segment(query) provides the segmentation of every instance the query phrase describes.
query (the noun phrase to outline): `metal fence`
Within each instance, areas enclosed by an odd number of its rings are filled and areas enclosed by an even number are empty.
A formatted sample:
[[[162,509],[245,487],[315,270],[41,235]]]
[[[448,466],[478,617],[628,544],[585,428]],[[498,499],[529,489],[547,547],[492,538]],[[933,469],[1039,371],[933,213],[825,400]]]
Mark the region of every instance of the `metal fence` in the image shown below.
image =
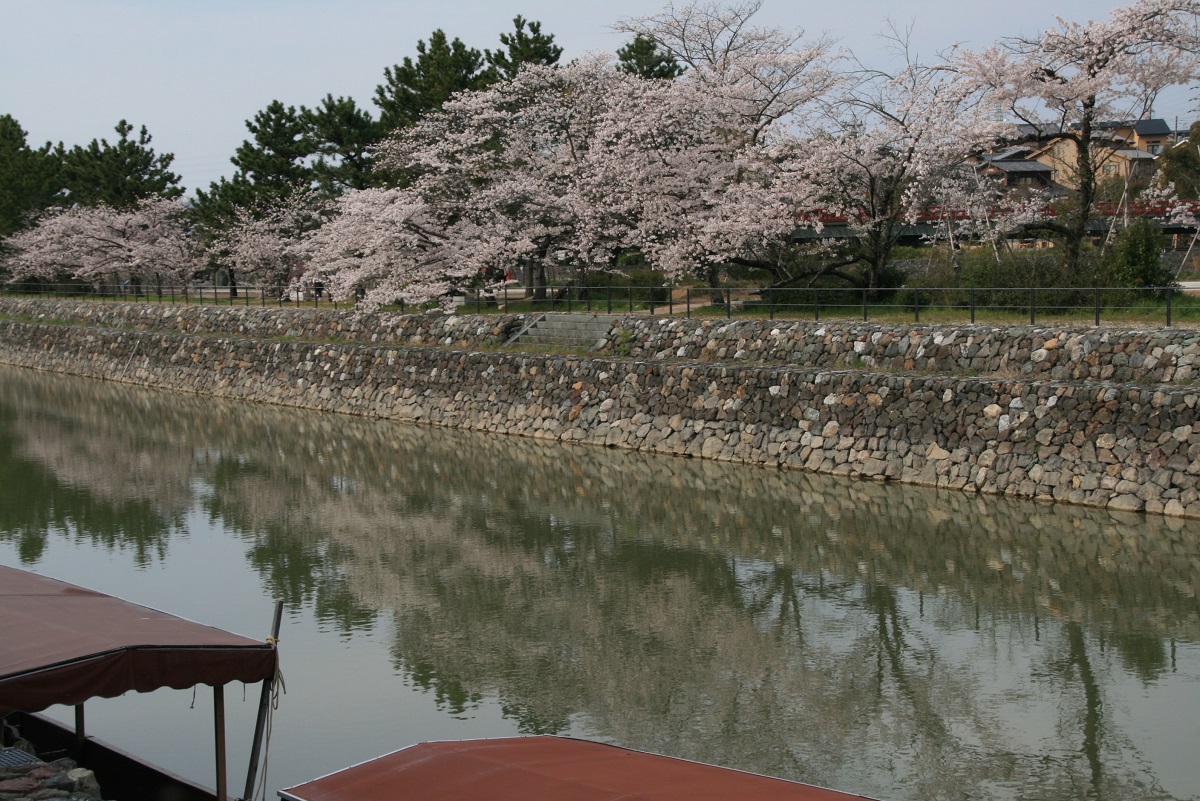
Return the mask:
[[[322,288],[286,286],[239,285],[234,287],[209,284],[170,285],[143,285],[117,284],[85,285],[70,283],[23,282],[18,284],[0,284],[0,297],[46,297],[101,301],[137,302],[151,304],[265,306],[286,306],[320,308],[352,308],[354,304],[332,298]]]
[[[1130,322],[1171,325],[1184,322],[1200,322],[1200,296],[1192,297],[1176,286],[1131,289],[1115,287],[1009,287],[993,288],[907,287],[892,289],[741,287],[688,287],[679,289],[616,286],[590,287],[567,286],[547,289],[543,298],[532,297],[524,288],[503,288],[462,298],[464,306],[480,314],[493,309],[525,309],[700,317],[878,321],[883,322],[990,322],[1033,325],[1058,321],[1099,326],[1103,323]]]
[[[969,288],[902,287],[894,289],[742,287],[553,286],[535,290],[510,285],[480,290],[455,297],[452,304],[462,311],[484,314],[494,312],[550,311],[704,317],[952,323],[1042,324],[1062,323],[1075,325],[1126,323],[1169,326],[1200,321],[1200,296],[1189,296],[1180,287],[1130,288],[1077,287]],[[205,285],[134,287],[127,285],[91,286],[26,282],[0,286],[0,297],[32,296],[166,304],[351,309],[355,303],[330,297],[321,287],[248,286],[228,287]],[[402,311],[418,310],[399,301],[395,307]]]

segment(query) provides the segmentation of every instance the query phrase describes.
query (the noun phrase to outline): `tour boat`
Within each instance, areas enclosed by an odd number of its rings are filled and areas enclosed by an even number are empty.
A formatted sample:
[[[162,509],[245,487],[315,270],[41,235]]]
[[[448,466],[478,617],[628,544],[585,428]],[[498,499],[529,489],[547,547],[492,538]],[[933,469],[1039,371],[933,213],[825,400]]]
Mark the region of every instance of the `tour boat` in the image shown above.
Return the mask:
[[[624,798],[645,801],[863,801],[866,797],[781,779],[574,738],[544,735],[537,736],[421,743],[279,792],[284,801],[527,801],[617,801]]]
[[[0,717],[6,737],[15,733],[35,746],[40,756],[65,754],[94,772],[105,798],[187,801],[226,801],[228,795],[224,711],[224,685],[231,682],[264,683],[244,797],[251,797],[272,686],[277,673],[276,640],[282,605],[276,604],[273,637],[258,641],[16,568],[0,567]],[[149,692],[161,688],[188,689],[202,684],[214,687],[215,791],[155,767],[85,733],[84,703],[90,698],[112,698],[130,691]],[[58,704],[75,707],[74,729],[36,713]]]

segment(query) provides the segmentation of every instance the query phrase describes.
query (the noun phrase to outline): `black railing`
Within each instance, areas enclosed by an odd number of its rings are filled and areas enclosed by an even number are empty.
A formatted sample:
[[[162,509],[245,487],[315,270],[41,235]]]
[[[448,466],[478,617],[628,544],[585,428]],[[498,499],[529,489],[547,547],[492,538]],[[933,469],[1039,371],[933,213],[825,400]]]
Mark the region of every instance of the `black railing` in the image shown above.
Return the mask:
[[[154,304],[255,306],[286,306],[321,308],[346,308],[354,305],[331,297],[323,288],[255,285],[221,286],[210,284],[171,285],[135,284],[89,284],[24,281],[12,284],[0,284],[0,297],[42,296],[55,298],[103,301],[136,302]]]
[[[830,287],[658,287],[608,286],[560,286],[531,290],[518,286],[505,286],[459,295],[452,304],[464,311],[483,314],[493,312],[553,311],[703,317],[873,321],[877,322],[1029,324],[1139,324],[1172,326],[1178,323],[1200,322],[1200,295],[1194,297],[1178,287],[1130,288],[1077,287],[971,288],[906,287],[886,290]],[[0,286],[0,297],[40,296],[61,298],[150,303],[352,309],[355,303],[330,297],[323,289],[310,287],[260,286],[225,287],[210,285],[166,286],[92,285],[25,282]],[[407,312],[405,304],[398,302],[394,308]]]
[[[989,322],[999,324],[1072,324],[1137,323],[1173,325],[1178,322],[1200,322],[1200,294],[1194,299],[1177,286],[1144,288],[1088,287],[957,288],[911,287],[883,290],[828,287],[785,288],[771,287],[684,287],[649,294],[646,287],[549,287],[539,299],[522,288],[505,287],[465,297],[463,306],[474,312],[531,310],[705,317],[873,321],[882,322]]]

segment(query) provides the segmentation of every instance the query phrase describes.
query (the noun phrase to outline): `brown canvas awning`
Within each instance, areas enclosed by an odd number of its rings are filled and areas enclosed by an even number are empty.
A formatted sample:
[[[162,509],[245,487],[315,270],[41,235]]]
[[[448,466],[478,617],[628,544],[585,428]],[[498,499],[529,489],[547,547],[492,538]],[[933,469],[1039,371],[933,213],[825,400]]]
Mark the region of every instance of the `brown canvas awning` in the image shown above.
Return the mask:
[[[257,682],[275,675],[276,651],[271,645],[190,621],[86,589],[10,567],[0,566],[0,718],[13,711],[35,712],[56,704],[77,705],[92,697],[114,697],[131,690],[146,692],[165,687],[184,689],[200,684],[219,686],[232,681]]]
[[[798,783],[582,740],[551,736],[422,743],[278,793],[289,801],[527,801],[534,798],[543,801],[718,801],[862,801],[863,797]]]

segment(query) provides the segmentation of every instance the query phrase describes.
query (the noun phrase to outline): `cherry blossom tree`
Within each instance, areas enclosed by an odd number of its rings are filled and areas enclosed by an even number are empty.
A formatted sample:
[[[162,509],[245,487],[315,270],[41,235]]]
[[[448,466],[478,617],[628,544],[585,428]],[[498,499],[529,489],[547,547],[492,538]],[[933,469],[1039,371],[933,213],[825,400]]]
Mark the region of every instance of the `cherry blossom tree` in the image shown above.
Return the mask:
[[[331,213],[332,201],[312,189],[298,189],[259,207],[236,207],[231,223],[216,234],[207,249],[210,261],[230,269],[231,283],[241,282],[281,287],[303,272],[307,263],[305,237],[319,227]]]
[[[966,164],[971,155],[990,149],[1007,127],[994,121],[994,111],[973,82],[939,64],[924,65],[907,59],[903,67],[894,72],[867,70],[829,107],[821,130],[790,145],[786,174],[790,180],[818,187],[820,213],[845,225],[849,236],[838,242],[826,243],[821,258],[796,270],[792,279],[829,275],[866,288],[879,288],[892,251],[907,228],[930,213],[932,207],[973,208],[972,194],[990,196],[989,187],[976,181]]]
[[[634,249],[670,277],[705,271],[745,252],[749,243],[767,236],[787,237],[794,226],[795,210],[771,185],[776,163],[760,120],[746,116],[743,103],[700,81],[647,79],[615,69],[609,57],[592,56],[557,69],[529,65],[513,79],[483,91],[462,94],[412,128],[400,132],[380,150],[383,167],[414,176],[402,209],[420,209],[421,229],[442,246],[453,241],[457,257],[485,271],[523,261],[527,274],[540,274],[551,267],[576,269],[582,281],[588,269],[612,269],[621,254]],[[477,239],[475,245],[462,240],[464,232]]]
[[[466,218],[450,221],[412,189],[374,188],[347,192],[336,201],[335,216],[307,237],[302,248],[309,262],[309,276],[324,283],[333,298],[358,298],[359,307],[367,310],[398,302],[419,305],[440,299],[444,301],[451,290],[472,282],[487,258],[502,258],[507,242],[495,237],[495,230],[477,226]]]
[[[788,143],[808,127],[805,120],[847,80],[836,68],[845,57],[828,39],[806,40],[804,31],[755,26],[752,21],[762,2],[751,0],[727,6],[698,2],[667,6],[656,15],[622,20],[614,27],[641,40],[653,42],[659,49],[689,69],[673,83],[687,87],[724,116],[725,145],[721,159],[712,159],[713,142],[705,143],[691,169],[693,190],[687,197],[687,214],[644,216],[653,233],[648,250],[666,257],[668,264],[690,259],[695,269],[715,283],[720,263],[739,263],[767,269],[777,275],[786,270],[795,218],[812,196],[812,184],[787,166]]]
[[[77,206],[50,211],[33,227],[11,237],[9,243],[16,251],[9,261],[14,279],[33,278],[52,280],[67,277],[97,286],[130,283],[136,288],[151,286],[161,293],[165,286],[179,284],[192,276],[201,266],[186,225],[186,209],[180,201],[156,196],[140,200],[128,209],[115,209],[107,205]]]
[[[831,91],[843,77],[834,69],[839,56],[832,42],[823,38],[806,42],[803,29],[791,32],[778,28],[753,26],[752,19],[761,7],[761,0],[744,0],[728,7],[710,2],[669,3],[659,14],[620,20],[614,29],[650,41],[689,70],[683,76],[733,105],[750,127],[755,141],[765,136],[772,127],[785,122],[800,109]]]
[[[423,202],[428,219],[442,221],[444,230],[490,231],[469,256],[460,247],[460,253],[480,268],[505,265],[500,260],[518,254],[530,275],[542,273],[547,266],[573,264],[584,268],[609,262],[614,251],[627,243],[623,227],[606,217],[606,208],[588,198],[580,182],[592,153],[592,145],[612,87],[625,78],[596,58],[586,58],[562,68],[528,64],[516,77],[485,90],[461,94],[412,128],[400,132],[381,148],[380,161],[383,167],[417,176],[409,189]]]
[[[1035,37],[1008,39],[981,51],[960,53],[955,62],[962,73],[985,87],[1015,120],[1035,126],[1069,143],[1075,153],[1068,160],[1073,195],[1057,218],[1041,220],[1037,226],[1061,239],[1068,269],[1077,269],[1089,221],[1094,217],[1101,165],[1112,151],[1111,131],[1100,123],[1138,120],[1149,114],[1159,93],[1168,86],[1190,83],[1200,75],[1200,34],[1197,23],[1200,18],[1200,3],[1195,0],[1138,0],[1131,5],[1115,9],[1108,20],[1079,23],[1058,18],[1058,26]]]

